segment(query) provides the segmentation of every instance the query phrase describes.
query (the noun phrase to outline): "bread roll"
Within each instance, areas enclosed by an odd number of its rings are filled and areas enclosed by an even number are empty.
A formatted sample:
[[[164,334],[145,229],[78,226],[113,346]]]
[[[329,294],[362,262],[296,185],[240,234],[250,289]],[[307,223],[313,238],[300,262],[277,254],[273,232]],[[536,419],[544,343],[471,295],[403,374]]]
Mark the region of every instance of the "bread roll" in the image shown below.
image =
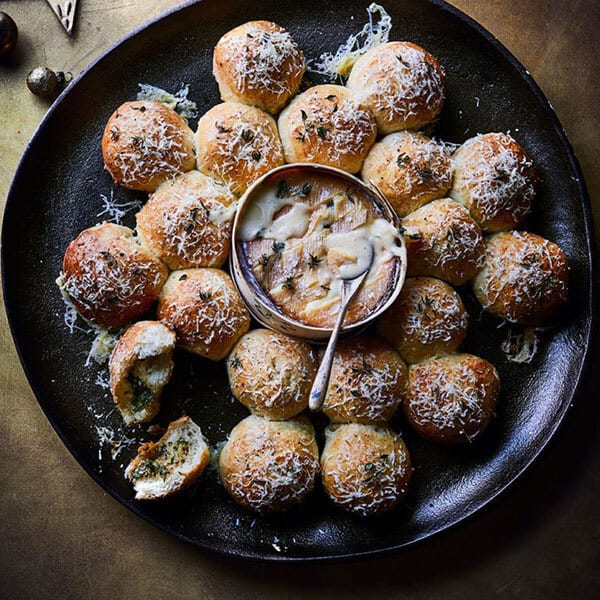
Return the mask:
[[[482,263],[485,249],[481,229],[464,206],[450,199],[440,199],[431,202],[406,216],[402,222],[405,232],[408,262],[407,272],[409,276],[430,276],[444,280],[453,285],[462,285],[474,277]]]
[[[82,231],[69,245],[64,255],[62,271],[57,283],[67,298],[84,318],[102,327],[116,329],[143,316],[154,304],[167,277],[168,271],[165,265],[146,248],[140,245],[129,228],[109,223],[104,223]]]
[[[161,103],[145,101],[137,101],[123,103],[111,116],[106,126],[102,140],[102,151],[105,167],[117,185],[132,189],[153,192],[159,184],[176,175],[193,169],[195,165],[195,156],[193,134],[184,119],[172,109]]]
[[[222,101],[234,101],[256,106],[272,114],[278,113],[297,92],[306,68],[304,55],[288,32],[276,24],[268,21],[252,21],[243,24],[226,33],[215,46],[213,58],[213,73],[219,86]]]
[[[402,405],[408,422],[421,436],[433,442],[448,444],[458,444],[471,441],[485,429],[493,418],[500,388],[499,378],[495,368],[484,359],[468,354],[455,354],[422,362],[409,367],[409,381],[405,398]]]
[[[524,325],[540,325],[557,314],[560,307],[568,298],[568,261],[559,246],[533,233],[512,231],[494,234],[486,242],[483,266],[473,281],[473,289],[477,298],[485,310],[507,321]]]
[[[410,483],[412,471],[409,453],[402,439],[389,429],[367,425],[353,424],[347,424],[334,427],[329,427],[326,431],[326,442],[321,458],[322,481],[325,491],[335,504],[346,511],[363,516],[369,516],[391,511],[405,497]]]
[[[384,314],[378,322],[378,333],[389,341],[407,363],[412,364],[434,357],[455,352],[463,341],[467,332],[468,316],[459,294],[448,284],[438,279],[427,277],[407,278],[398,299]]]
[[[370,336],[361,336],[357,338],[350,338],[339,343],[335,351],[328,388],[322,409],[332,423],[347,423],[351,422],[364,424],[383,423],[392,418],[402,399],[407,379],[407,368],[397,352],[386,342],[382,339]]]
[[[287,163],[300,162],[316,163],[338,168],[351,173],[358,173],[369,150],[375,141],[377,130],[373,116],[367,107],[359,102],[346,87],[334,85],[321,85],[312,87],[294,98],[287,108],[279,116],[278,125]]]
[[[537,185],[537,178],[533,163],[522,148],[510,135],[502,133],[488,133],[467,140],[454,154],[455,176],[450,196],[465,205],[485,232],[495,232],[514,228],[519,225],[531,211]]]
[[[444,197],[452,182],[452,171],[450,155],[443,145],[419,133],[407,131],[390,134],[374,145],[366,158],[360,175],[365,181],[374,183],[383,193],[399,216],[403,217],[432,200]]]
[[[227,371],[233,395],[254,414],[273,420],[283,420],[291,418],[307,408],[310,390],[317,368],[316,357],[311,347],[305,343],[277,332],[264,329],[255,329],[244,335],[238,342],[227,359]]]
[[[157,313],[159,319],[176,333],[177,345],[189,351],[217,362],[227,356],[239,338],[248,331],[250,323],[250,315],[228,275],[223,271],[216,269],[185,269],[171,272],[160,295]]]
[[[271,116],[258,108],[235,102],[225,102],[210,109],[199,121],[196,136],[198,158],[197,159],[198,169],[204,174],[212,176],[228,185],[236,195],[241,196],[252,182],[272,169],[284,163],[283,152],[276,124]]]
[[[215,180],[196,171],[192,170],[160,185],[136,216],[138,234],[143,243],[171,269],[177,269],[197,267],[220,267],[229,254],[232,223],[237,205],[237,200],[226,187]]]
[[[156,443],[150,442],[141,446],[137,455],[126,469],[125,474],[128,479],[133,482],[137,500],[148,500],[164,498],[193,485],[199,478],[210,461],[210,453],[200,428],[189,417],[185,416],[171,423],[165,433]]]
[[[160,410],[160,397],[171,376],[173,365],[172,355],[175,344],[175,334],[167,327],[157,321],[140,321],[131,326],[117,342],[109,360],[110,386],[113,397],[126,425],[131,425],[152,420]]]
[[[434,120],[441,111],[445,96],[445,75],[443,69],[435,57],[419,46],[409,42],[390,42],[373,48],[357,60],[351,71],[347,84],[359,100],[368,106],[374,115],[381,133],[385,134],[406,129],[418,129]]]
[[[226,490],[236,502],[259,513],[287,510],[300,503],[313,488],[319,469],[318,451],[313,427],[307,419],[299,418],[286,421],[272,421],[252,415],[240,422],[232,431],[220,454],[219,465],[221,480]]]

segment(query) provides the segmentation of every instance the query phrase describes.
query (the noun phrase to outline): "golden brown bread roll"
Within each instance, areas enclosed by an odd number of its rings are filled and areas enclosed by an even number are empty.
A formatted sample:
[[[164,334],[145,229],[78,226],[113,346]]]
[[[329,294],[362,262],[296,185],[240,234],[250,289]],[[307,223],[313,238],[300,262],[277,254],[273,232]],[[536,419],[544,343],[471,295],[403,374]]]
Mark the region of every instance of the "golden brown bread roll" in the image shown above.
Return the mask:
[[[485,232],[495,232],[514,228],[521,223],[531,211],[537,185],[537,178],[533,163],[522,148],[510,135],[502,133],[487,133],[468,140],[454,153],[455,179],[449,196],[465,205]]]
[[[136,216],[138,234],[142,242],[148,247],[171,269],[198,267],[220,267],[229,255],[231,230],[237,204],[237,200],[226,187],[215,180],[193,169],[160,185]]]
[[[272,421],[252,415],[242,421],[234,428],[221,452],[219,462],[220,477],[225,488],[235,501],[244,506],[260,513],[286,510],[301,502],[313,488],[319,469],[319,459],[314,430],[308,419],[302,417],[286,421]]]
[[[212,107],[199,121],[196,134],[198,170],[207,175],[213,176],[228,185],[236,195],[241,196],[252,182],[272,169],[284,163],[282,146],[274,119],[267,113],[255,107],[235,102],[225,102]]]
[[[448,284],[438,279],[427,277],[407,278],[399,296],[392,306],[386,311],[378,323],[378,333],[389,341],[407,363],[411,364],[437,356],[455,352],[463,341],[467,332],[468,316],[459,294]]]
[[[160,410],[160,397],[171,376],[173,365],[172,355],[175,344],[175,334],[167,327],[156,321],[140,321],[131,326],[120,338],[114,348],[109,361],[110,385],[112,395],[126,425],[130,425],[152,420]]]
[[[315,354],[308,344],[277,332],[264,329],[255,329],[244,335],[237,343],[227,360],[227,371],[233,395],[254,414],[273,420],[283,420],[291,418],[308,407],[308,398],[317,367]]]
[[[146,248],[140,245],[129,228],[109,223],[104,223],[82,231],[69,245],[64,255],[62,271],[57,283],[67,298],[84,318],[102,327],[116,329],[144,315],[156,301],[168,274],[167,267]]]
[[[481,229],[464,206],[450,199],[438,199],[427,204],[406,216],[402,221],[405,232],[408,262],[408,276],[432,276],[446,281],[454,285],[461,285],[474,277],[482,263],[485,249]]]
[[[364,162],[361,173],[362,180],[373,182],[383,193],[399,216],[403,217],[432,200],[444,197],[452,182],[452,169],[450,155],[443,145],[419,133],[410,131],[404,131],[387,135],[372,147]]]
[[[316,163],[338,168],[351,173],[358,172],[369,150],[375,141],[377,130],[374,117],[366,106],[357,101],[352,92],[343,86],[331,85],[320,85],[312,87],[294,98],[287,108],[283,110],[278,119],[278,126],[285,154],[285,158],[287,163],[300,162]]]
[[[163,498],[189,487],[196,482],[210,461],[210,453],[200,428],[189,417],[185,416],[170,424],[164,435],[156,443],[150,442],[140,446],[137,455],[128,466],[125,472],[126,477],[133,482],[137,500],[149,500]]]
[[[352,69],[347,84],[359,100],[368,106],[375,117],[381,134],[385,134],[406,129],[418,129],[435,119],[441,111],[445,96],[445,77],[443,69],[435,57],[419,46],[409,42],[390,42],[373,48],[358,59]]]
[[[160,295],[157,313],[159,319],[176,333],[178,346],[201,356],[217,361],[227,356],[239,338],[248,331],[250,323],[250,315],[228,275],[219,269],[190,269],[174,271],[170,274]]]
[[[288,32],[276,24],[268,21],[252,21],[243,24],[226,33],[216,44],[213,56],[213,73],[219,86],[222,101],[235,101],[256,106],[272,114],[278,113],[297,92],[306,68],[304,55]]]
[[[493,418],[500,388],[499,378],[495,368],[484,359],[468,354],[455,354],[422,362],[409,367],[409,381],[405,398],[402,405],[408,422],[421,436],[436,443],[457,444],[470,441],[481,433],[488,425]]]
[[[373,336],[362,336],[341,341],[338,345],[334,355],[329,384],[322,409],[332,423],[355,423],[370,424],[383,423],[392,418],[402,399],[407,379],[407,368],[398,353],[384,340]]]
[[[527,325],[538,325],[555,316],[563,303],[567,300],[568,290],[568,261],[559,246],[533,233],[512,231],[494,234],[486,242],[483,266],[473,281],[473,288],[477,298],[485,310],[507,321]]]
[[[112,114],[107,123],[102,140],[102,151],[105,167],[116,184],[127,188],[151,192],[155,190],[159,184],[176,175],[193,169],[195,165],[195,157],[193,133],[183,118],[173,110],[162,103],[145,101],[125,102]]]
[[[369,516],[390,511],[405,497],[410,483],[412,471],[409,453],[402,439],[392,431],[386,428],[352,423],[331,427],[326,430],[326,442],[321,458],[322,481],[325,491],[333,502],[342,509],[363,516]]]

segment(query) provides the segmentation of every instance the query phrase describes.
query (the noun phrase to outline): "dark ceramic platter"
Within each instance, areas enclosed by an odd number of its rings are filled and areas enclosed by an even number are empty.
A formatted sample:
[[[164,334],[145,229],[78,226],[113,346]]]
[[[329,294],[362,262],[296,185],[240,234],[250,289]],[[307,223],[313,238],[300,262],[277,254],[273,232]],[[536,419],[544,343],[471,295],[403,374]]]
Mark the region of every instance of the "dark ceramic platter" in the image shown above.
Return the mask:
[[[84,72],[55,103],[25,152],[8,197],[3,230],[3,271],[5,300],[13,335],[30,382],[42,408],[68,448],[91,476],[118,500],[155,525],[198,546],[233,555],[272,560],[321,560],[372,555],[402,548],[458,523],[492,500],[532,462],[556,430],[572,402],[587,356],[592,324],[592,268],[593,242],[589,203],[577,161],[552,108],[522,66],[492,36],[460,12],[441,2],[414,0],[385,3],[394,23],[390,39],[406,39],[422,45],[438,57],[447,70],[448,98],[435,134],[457,143],[478,132],[510,130],[534,158],[542,179],[536,210],[527,227],[562,245],[571,264],[571,299],[560,325],[548,335],[531,365],[508,364],[498,347],[507,331],[477,309],[467,289],[461,291],[471,313],[471,331],[465,348],[490,360],[499,368],[503,389],[496,422],[480,441],[462,449],[443,449],[421,442],[399,419],[393,426],[402,431],[416,467],[412,492],[403,507],[384,517],[362,521],[332,507],[320,488],[299,508],[285,515],[259,518],[237,506],[225,493],[214,473],[206,474],[196,487],[169,501],[138,504],[121,472],[135,452],[135,442],[125,445],[115,461],[105,443],[99,457],[98,426],[108,425],[119,439],[124,431],[105,391],[95,384],[99,368],[83,366],[90,346],[90,335],[77,331],[70,335],[63,322],[64,307],[55,284],[65,246],[79,231],[96,223],[102,207],[99,193],[109,194],[113,187],[102,167],[100,144],[103,127],[111,112],[121,103],[134,97],[140,81],[175,90],[186,81],[201,113],[219,101],[217,87],[211,75],[212,49],[221,34],[249,19],[272,19],[289,29],[309,58],[334,49],[365,22],[367,2],[341,2],[270,0],[249,3],[210,0],[181,7],[129,36]],[[164,399],[159,421],[164,424],[185,412],[202,426],[211,444],[224,440],[228,432],[247,412],[229,395],[224,367],[179,352],[174,378]],[[139,441],[151,439],[142,427],[129,436]],[[114,197],[123,202],[137,195],[118,189]],[[124,224],[134,225],[131,213]]]

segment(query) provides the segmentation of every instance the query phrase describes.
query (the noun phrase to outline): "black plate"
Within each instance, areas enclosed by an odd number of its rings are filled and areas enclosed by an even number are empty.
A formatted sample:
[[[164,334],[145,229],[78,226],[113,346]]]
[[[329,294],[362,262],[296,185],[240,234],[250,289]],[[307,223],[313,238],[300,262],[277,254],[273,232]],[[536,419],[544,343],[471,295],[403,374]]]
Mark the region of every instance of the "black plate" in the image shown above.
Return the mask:
[[[172,90],[187,81],[202,113],[218,101],[217,87],[211,75],[212,48],[221,34],[250,19],[271,19],[288,28],[310,58],[337,47],[366,20],[366,2],[340,2],[272,0],[244,3],[227,0],[210,0],[181,7],[130,35],[81,74],[50,110],[25,152],[8,197],[2,234],[4,291],[10,325],[25,371],[42,408],[65,444],[90,475],[118,500],[155,525],[198,546],[225,553],[261,559],[306,560],[356,557],[394,550],[423,539],[466,518],[495,497],[531,463],[552,436],[571,404],[587,358],[592,322],[592,275],[593,239],[589,202],[577,160],[549,103],[521,65],[491,35],[460,12],[442,2],[415,0],[386,3],[394,24],[391,39],[408,39],[424,46],[440,59],[448,75],[448,96],[437,134],[456,143],[478,132],[510,130],[533,157],[541,175],[541,190],[529,228],[561,244],[571,264],[571,296],[562,324],[549,335],[530,366],[506,363],[498,346],[505,333],[494,320],[478,313],[467,291],[463,294],[472,312],[472,329],[466,348],[496,363],[504,386],[495,424],[477,444],[450,451],[425,444],[409,431],[403,432],[416,467],[413,490],[404,506],[386,517],[361,521],[333,508],[319,488],[302,507],[284,516],[259,518],[233,504],[212,474],[205,475],[197,487],[171,500],[147,504],[136,503],[121,470],[135,452],[130,443],[113,462],[106,444],[100,455],[96,426],[108,425],[121,434],[120,420],[104,390],[94,384],[99,369],[83,366],[91,337],[79,331],[69,335],[63,322],[64,307],[55,284],[65,246],[81,230],[96,223],[102,207],[99,193],[110,194],[112,183],[102,167],[100,142],[104,124],[115,107],[136,95],[137,82],[150,82]],[[201,425],[211,443],[219,442],[246,411],[230,398],[223,367],[180,352],[177,357],[175,377],[163,403],[162,424],[185,411]],[[114,196],[123,201],[137,196],[118,189]],[[149,439],[141,428],[132,437]]]

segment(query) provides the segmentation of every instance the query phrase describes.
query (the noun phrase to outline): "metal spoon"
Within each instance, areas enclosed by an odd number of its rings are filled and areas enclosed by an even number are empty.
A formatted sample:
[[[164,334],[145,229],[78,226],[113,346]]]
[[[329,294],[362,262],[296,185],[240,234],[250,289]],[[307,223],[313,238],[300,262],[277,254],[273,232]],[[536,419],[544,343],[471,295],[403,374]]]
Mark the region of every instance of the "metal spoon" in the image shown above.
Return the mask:
[[[309,398],[309,408],[313,411],[319,410],[323,403],[326,393],[330,377],[333,358],[339,335],[348,307],[354,297],[368,274],[374,258],[374,251],[372,245],[370,245],[371,255],[365,270],[351,278],[342,278],[341,296],[339,313],[317,373],[313,383]]]

